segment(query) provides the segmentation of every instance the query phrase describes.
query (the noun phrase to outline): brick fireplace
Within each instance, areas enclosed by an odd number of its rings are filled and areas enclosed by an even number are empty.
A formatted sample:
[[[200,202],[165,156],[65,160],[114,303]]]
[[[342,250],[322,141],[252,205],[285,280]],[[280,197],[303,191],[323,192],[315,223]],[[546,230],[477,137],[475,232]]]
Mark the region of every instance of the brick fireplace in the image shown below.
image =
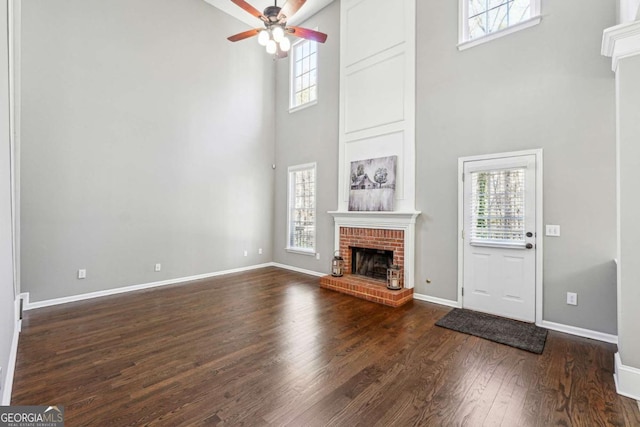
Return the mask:
[[[344,259],[344,270],[346,274],[342,277],[325,276],[320,279],[320,287],[344,293],[381,304],[397,307],[413,300],[414,250],[414,233],[415,219],[419,213],[415,212],[406,213],[396,212],[331,212],[335,221],[335,233],[336,249]],[[386,288],[386,282],[368,277],[352,274],[352,251],[354,247],[393,252],[393,263],[401,267],[405,273],[402,282],[403,288],[399,290],[390,290]]]
[[[404,269],[404,230],[396,230],[365,228],[340,227],[340,242],[339,247],[340,254],[344,259],[345,265],[344,270],[350,273],[352,270],[352,248],[376,249],[393,252],[393,263]]]
[[[415,210],[416,180],[416,94],[415,13],[415,0],[398,1],[402,12],[398,18],[385,23],[385,27],[392,24],[394,37],[385,39],[382,43],[371,43],[366,34],[357,30],[369,24],[370,14],[365,7],[341,7],[341,22],[344,30],[340,36],[340,95],[338,137],[338,195],[336,211],[329,212],[334,218],[334,251],[340,251],[340,228],[403,231],[403,259],[395,261],[404,265],[404,289],[395,292],[412,292],[415,279],[415,222],[420,213]],[[357,163],[385,157],[396,157],[393,175],[393,204],[384,206],[391,211],[352,211],[355,205],[350,206],[353,165]],[[387,288],[380,285],[380,281],[374,281],[374,293]],[[379,87],[386,87],[384,97],[380,95]],[[360,287],[362,292],[362,285],[358,282],[354,287]],[[370,295],[366,299],[375,298]]]

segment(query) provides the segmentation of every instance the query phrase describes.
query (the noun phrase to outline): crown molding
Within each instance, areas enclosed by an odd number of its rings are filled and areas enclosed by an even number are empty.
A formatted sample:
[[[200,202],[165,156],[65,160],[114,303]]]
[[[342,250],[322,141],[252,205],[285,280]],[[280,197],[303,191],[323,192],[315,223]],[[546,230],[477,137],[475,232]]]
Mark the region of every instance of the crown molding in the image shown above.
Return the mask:
[[[617,72],[618,62],[622,59],[640,54],[640,21],[633,21],[633,22],[617,25],[604,30],[601,50],[602,56],[612,57],[612,70]]]

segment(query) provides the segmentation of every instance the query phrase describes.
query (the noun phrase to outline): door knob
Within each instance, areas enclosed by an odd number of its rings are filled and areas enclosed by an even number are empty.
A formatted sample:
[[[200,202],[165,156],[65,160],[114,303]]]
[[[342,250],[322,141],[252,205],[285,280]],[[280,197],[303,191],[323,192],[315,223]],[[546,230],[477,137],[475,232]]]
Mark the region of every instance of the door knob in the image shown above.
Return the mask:
[[[527,231],[526,236],[530,238],[531,237],[533,237],[533,233],[532,232],[528,232]]]
[[[533,244],[529,243],[528,243],[524,246],[528,249],[532,249],[533,248]]]

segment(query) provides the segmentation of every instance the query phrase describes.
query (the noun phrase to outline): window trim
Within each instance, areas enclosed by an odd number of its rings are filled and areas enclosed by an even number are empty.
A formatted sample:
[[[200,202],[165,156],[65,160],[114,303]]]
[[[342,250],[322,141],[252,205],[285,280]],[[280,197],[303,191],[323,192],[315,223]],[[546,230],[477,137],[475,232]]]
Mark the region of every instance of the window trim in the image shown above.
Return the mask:
[[[295,82],[295,46],[309,40],[304,39],[300,39],[293,43],[290,51],[289,72],[290,70],[289,79],[289,113],[293,113],[315,105],[318,103],[319,93],[318,89],[319,85],[319,74],[317,71],[319,68],[319,54],[318,43],[316,42],[316,81],[316,99],[300,105],[296,106],[293,105],[293,101],[295,96],[294,90]],[[318,30],[317,26],[314,30]]]
[[[285,251],[291,253],[304,255],[315,256],[317,245],[317,182],[318,178],[317,171],[317,165],[316,161],[311,163],[301,164],[288,167],[287,176],[287,212],[286,235],[286,244]],[[292,173],[313,168],[314,172],[314,181],[313,185],[314,191],[314,197],[313,216],[314,220],[313,243],[313,248],[303,248],[290,246],[291,238],[291,210],[293,193],[292,188]]]
[[[531,17],[528,19],[498,31],[496,31],[475,39],[469,39],[468,16],[468,4],[469,0],[459,0],[459,21],[458,25],[459,33],[459,38],[457,46],[458,50],[462,51],[488,42],[505,36],[537,25],[541,22],[542,18],[540,14],[540,8],[541,0],[531,0]]]

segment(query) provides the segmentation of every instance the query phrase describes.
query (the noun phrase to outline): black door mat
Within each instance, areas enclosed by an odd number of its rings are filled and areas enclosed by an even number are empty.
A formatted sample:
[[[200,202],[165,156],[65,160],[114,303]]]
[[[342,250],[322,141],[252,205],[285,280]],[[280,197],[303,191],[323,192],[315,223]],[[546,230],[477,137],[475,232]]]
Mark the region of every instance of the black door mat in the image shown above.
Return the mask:
[[[510,346],[538,354],[543,352],[548,331],[533,324],[464,309],[454,309],[435,323],[436,325]]]

